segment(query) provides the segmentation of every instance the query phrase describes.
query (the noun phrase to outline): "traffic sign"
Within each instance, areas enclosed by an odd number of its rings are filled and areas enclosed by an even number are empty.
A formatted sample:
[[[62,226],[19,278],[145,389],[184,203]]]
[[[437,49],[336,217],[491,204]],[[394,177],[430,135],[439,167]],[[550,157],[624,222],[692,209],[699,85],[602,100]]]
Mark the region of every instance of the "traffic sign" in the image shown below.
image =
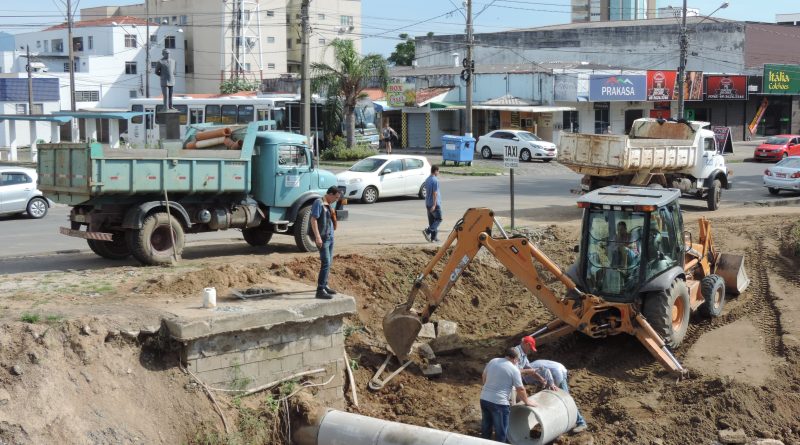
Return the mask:
[[[504,145],[504,168],[519,168],[519,155],[518,146],[514,145]]]

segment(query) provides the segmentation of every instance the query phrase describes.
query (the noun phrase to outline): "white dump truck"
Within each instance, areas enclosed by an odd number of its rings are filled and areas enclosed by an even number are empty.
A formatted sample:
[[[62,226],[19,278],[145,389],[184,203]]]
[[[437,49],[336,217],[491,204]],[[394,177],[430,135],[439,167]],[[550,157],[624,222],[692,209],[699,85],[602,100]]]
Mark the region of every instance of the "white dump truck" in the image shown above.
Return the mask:
[[[709,128],[710,123],[694,121],[670,121],[659,119],[644,118],[635,120],[628,135],[596,134],[582,134],[566,133],[561,136],[557,160],[574,171],[584,175],[580,188],[585,192],[610,185],[631,185],[672,188],[679,189],[685,197],[706,199],[709,210],[716,210],[719,205],[722,188],[731,189],[733,172],[727,168],[722,152],[722,146],[718,149],[714,134]]]

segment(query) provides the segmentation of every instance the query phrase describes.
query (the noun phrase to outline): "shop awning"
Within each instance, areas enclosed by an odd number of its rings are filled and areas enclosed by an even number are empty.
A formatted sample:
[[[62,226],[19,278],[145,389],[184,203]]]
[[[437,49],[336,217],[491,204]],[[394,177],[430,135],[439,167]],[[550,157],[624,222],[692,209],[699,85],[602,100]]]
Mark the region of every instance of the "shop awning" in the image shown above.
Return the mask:
[[[386,101],[375,100],[371,102],[373,102],[374,108],[376,112],[382,112],[387,111],[400,110],[400,108],[390,107]]]
[[[147,112],[117,111],[59,111],[54,113],[56,115],[65,116],[69,116],[77,118],[92,119],[115,119],[128,120],[132,118],[141,116],[153,113]]]
[[[564,106],[540,106],[536,105],[522,106],[499,106],[473,105],[473,110],[484,110],[507,111],[516,112],[539,113],[548,113],[566,111],[575,111],[577,108]],[[430,105],[431,109],[464,109],[465,105],[461,103],[431,102]]]
[[[19,115],[15,114],[11,115],[5,114],[0,114],[0,121],[6,121],[4,120],[15,121],[26,121],[49,122],[55,122],[59,124],[64,124],[71,121],[72,117],[68,116],[46,115]]]

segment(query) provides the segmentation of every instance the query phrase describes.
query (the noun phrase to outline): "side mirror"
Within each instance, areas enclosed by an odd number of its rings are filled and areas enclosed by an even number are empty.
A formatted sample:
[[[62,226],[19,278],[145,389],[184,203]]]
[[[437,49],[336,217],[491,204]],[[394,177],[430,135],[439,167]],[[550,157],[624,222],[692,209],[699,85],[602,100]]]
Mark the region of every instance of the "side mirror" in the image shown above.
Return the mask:
[[[392,173],[392,170],[388,168],[387,168],[382,171],[382,175],[384,175]]]
[[[517,137],[513,137],[512,140],[517,141],[519,141],[519,138]]]

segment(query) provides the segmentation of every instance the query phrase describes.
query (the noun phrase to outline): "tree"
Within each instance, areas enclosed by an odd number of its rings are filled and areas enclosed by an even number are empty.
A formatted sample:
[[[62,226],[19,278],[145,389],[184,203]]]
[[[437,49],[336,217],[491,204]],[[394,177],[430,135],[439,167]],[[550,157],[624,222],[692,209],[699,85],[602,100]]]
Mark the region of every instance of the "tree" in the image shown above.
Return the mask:
[[[221,94],[231,94],[236,93],[242,91],[257,91],[259,88],[259,83],[255,81],[250,81],[246,79],[242,78],[233,78],[221,82],[220,86],[220,90]]]
[[[386,59],[377,54],[371,54],[360,56],[351,40],[334,39],[328,46],[334,50],[334,66],[323,63],[312,63],[312,91],[325,96],[329,102],[340,100],[345,121],[347,147],[355,146],[355,111],[357,102],[363,95],[363,90],[372,84],[376,84],[385,90],[388,80],[388,71]]]
[[[397,66],[411,66],[415,56],[415,43],[414,39],[410,38],[408,34],[403,33],[398,36],[404,41],[397,44],[394,52],[392,52],[387,61]]]

